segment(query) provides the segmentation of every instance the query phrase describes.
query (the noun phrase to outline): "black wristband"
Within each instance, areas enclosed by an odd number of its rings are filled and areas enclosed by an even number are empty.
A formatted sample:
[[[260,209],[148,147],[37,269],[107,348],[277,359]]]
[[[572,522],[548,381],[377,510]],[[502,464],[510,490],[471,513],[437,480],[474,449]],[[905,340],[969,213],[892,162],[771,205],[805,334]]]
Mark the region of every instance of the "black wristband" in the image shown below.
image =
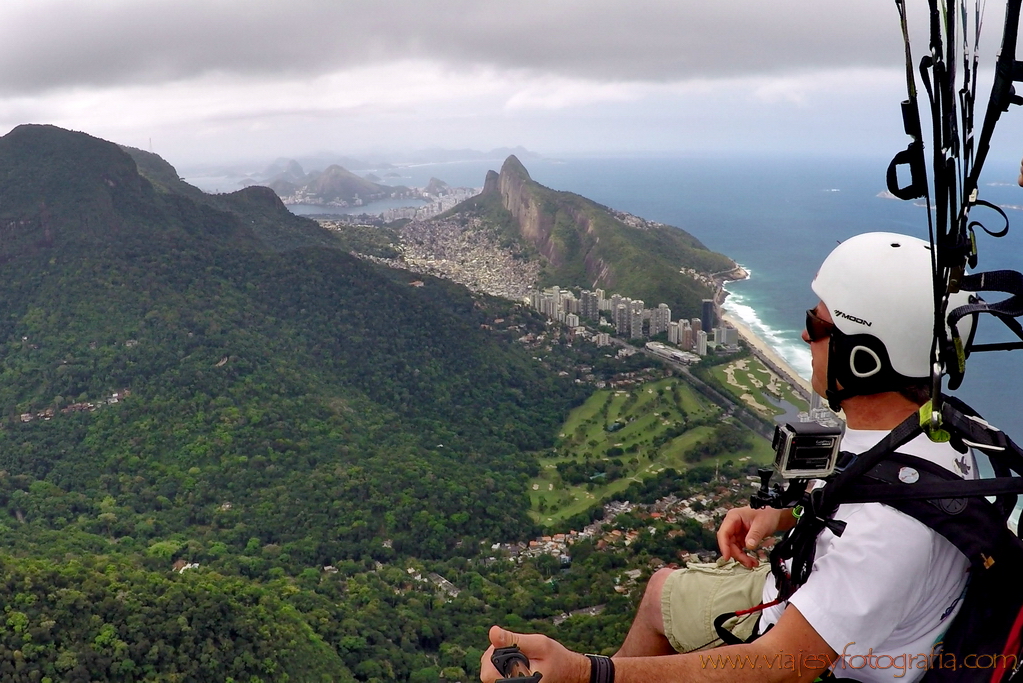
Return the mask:
[[[590,660],[590,683],[614,683],[615,673],[615,667],[612,659],[608,657],[599,655],[586,654],[585,656]]]

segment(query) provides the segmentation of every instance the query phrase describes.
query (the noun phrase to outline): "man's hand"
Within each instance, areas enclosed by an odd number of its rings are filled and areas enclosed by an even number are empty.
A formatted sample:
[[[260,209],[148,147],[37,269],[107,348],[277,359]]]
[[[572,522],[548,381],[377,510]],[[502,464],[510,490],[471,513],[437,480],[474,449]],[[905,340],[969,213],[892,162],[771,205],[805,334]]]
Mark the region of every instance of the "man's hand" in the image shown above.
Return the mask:
[[[795,520],[790,509],[760,508],[741,507],[729,510],[721,524],[717,533],[719,548],[723,560],[733,559],[751,569],[758,565],[758,559],[747,554],[746,550],[753,551],[757,549],[765,536],[794,527]]]
[[[1023,187],[1023,161],[1021,161],[1020,175],[1019,176],[1017,181],[1020,186]]]
[[[483,683],[492,683],[502,677],[490,660],[495,648],[518,645],[522,653],[528,657],[532,671],[542,673],[544,683],[587,683],[590,675],[590,662],[584,655],[570,651],[555,640],[540,634],[518,634],[493,626],[488,633],[491,645],[481,658],[481,674],[480,678]]]

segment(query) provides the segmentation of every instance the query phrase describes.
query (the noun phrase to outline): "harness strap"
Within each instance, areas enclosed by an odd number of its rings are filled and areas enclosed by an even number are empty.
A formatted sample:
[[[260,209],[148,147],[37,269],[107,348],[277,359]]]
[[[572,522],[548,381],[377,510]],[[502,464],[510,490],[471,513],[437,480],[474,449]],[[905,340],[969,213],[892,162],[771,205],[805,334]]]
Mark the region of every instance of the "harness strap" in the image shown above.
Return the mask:
[[[1023,274],[1009,270],[1000,270],[964,276],[962,288],[974,292],[997,292],[1011,295],[1000,302],[990,303],[979,300],[956,308],[948,314],[948,322],[953,334],[953,339],[959,339],[958,322],[967,316],[988,313],[1000,319],[1019,339],[1023,341],[1023,326],[1015,319],[1023,314]],[[1009,350],[1016,348],[1023,348],[1023,343],[1019,342],[971,345],[967,351]]]
[[[912,139],[907,148],[896,155],[888,166],[886,177],[888,190],[896,197],[905,201],[926,196],[928,191],[921,122],[917,100],[917,93],[913,69],[913,61],[904,0],[895,0],[899,12],[905,50],[908,99],[901,104],[905,133]],[[906,186],[900,187],[898,181],[898,170],[899,166],[908,166],[910,173],[910,180]]]
[[[973,566],[982,566],[994,557],[1005,532],[1004,521],[998,508],[983,497],[987,495],[1010,492],[1014,494],[1023,492],[1023,479],[1017,478],[986,480],[963,480],[945,468],[918,457],[894,452],[888,459],[874,467],[864,478],[876,483],[857,483],[850,486],[844,498],[845,502],[881,502],[919,520],[951,542],[968,558]],[[913,484],[904,481],[915,479]]]
[[[772,570],[781,600],[787,600],[808,578],[814,563],[817,537],[827,527],[840,536],[844,529],[844,522],[833,520],[833,516],[841,500],[844,489],[891,453],[922,432],[918,416],[914,413],[905,420],[873,447],[862,454],[825,486],[810,492],[803,499],[804,512],[788,535],[776,545],[770,556]],[[791,572],[786,571],[784,560],[791,560]]]

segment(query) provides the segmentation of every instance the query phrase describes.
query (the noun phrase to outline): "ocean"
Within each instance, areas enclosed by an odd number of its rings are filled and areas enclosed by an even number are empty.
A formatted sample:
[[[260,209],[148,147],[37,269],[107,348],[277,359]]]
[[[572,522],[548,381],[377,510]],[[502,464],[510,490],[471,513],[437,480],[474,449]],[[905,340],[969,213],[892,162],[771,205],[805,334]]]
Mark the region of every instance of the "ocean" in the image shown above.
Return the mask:
[[[732,257],[752,274],[748,280],[729,284],[726,308],[743,319],[804,377],[810,376],[809,351],[800,338],[805,309],[817,302],[809,285],[821,261],[838,242],[860,232],[883,230],[927,237],[926,211],[920,206],[881,196],[888,159],[671,156],[622,158],[594,157],[523,161],[534,180],[554,189],[574,192],[616,209],[683,228],[715,250]],[[977,354],[969,360],[965,382],[956,394],[1016,440],[1023,440],[1023,419],[1016,401],[1023,383],[1023,351]],[[1023,269],[1023,190],[1014,184],[1019,163],[988,161],[979,196],[997,204],[1021,207],[1008,210],[1012,227],[1008,236],[997,240],[981,234],[979,271],[1006,268]],[[414,166],[402,170],[401,184],[424,186],[433,175],[454,186],[481,187],[487,169],[499,170],[500,162],[470,162]],[[999,322],[987,316],[981,323],[979,340],[1009,339]],[[997,228],[997,219],[992,215],[991,228]]]

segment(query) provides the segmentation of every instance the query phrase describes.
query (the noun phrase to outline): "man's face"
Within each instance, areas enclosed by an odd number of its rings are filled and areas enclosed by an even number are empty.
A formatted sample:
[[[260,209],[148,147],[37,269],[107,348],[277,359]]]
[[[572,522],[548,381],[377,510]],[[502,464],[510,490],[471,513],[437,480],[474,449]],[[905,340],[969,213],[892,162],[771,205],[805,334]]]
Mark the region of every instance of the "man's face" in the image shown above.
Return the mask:
[[[802,330],[802,339],[810,345],[812,364],[812,373],[811,384],[815,392],[822,397],[826,396],[828,383],[827,378],[828,353],[830,334],[821,332],[828,326],[833,324],[833,319],[823,302],[819,302],[812,310],[812,315],[808,313],[808,318],[815,317],[826,325],[817,325],[818,329],[813,340],[807,329]]]

